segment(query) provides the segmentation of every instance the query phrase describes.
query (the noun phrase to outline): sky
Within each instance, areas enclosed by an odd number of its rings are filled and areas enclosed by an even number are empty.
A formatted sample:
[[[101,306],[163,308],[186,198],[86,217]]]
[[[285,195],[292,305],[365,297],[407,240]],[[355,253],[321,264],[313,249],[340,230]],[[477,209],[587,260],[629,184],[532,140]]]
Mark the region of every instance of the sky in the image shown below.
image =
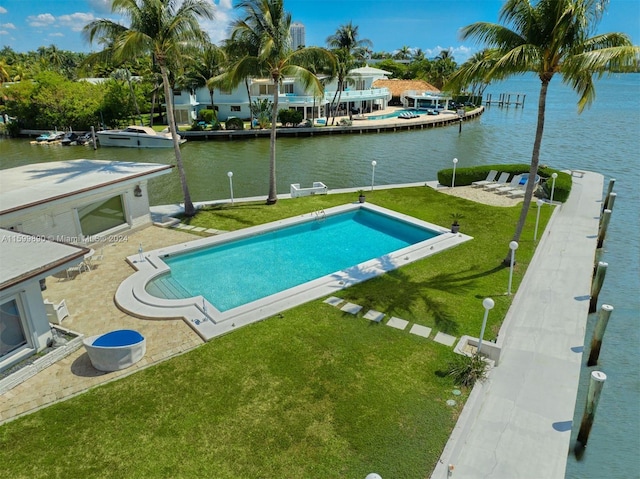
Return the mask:
[[[427,58],[435,57],[443,50],[450,50],[457,62],[462,63],[480,49],[476,44],[459,39],[460,28],[478,21],[497,22],[502,0],[285,0],[285,9],[292,14],[293,21],[302,23],[305,27],[307,46],[326,46],[326,39],[341,26],[350,22],[358,28],[359,38],[371,40],[374,52],[393,52],[405,46],[422,50]],[[82,27],[94,19],[105,18],[118,21],[124,21],[111,14],[110,0],[0,0],[0,47],[8,46],[19,52],[36,51],[38,47],[54,45],[59,49],[80,52],[99,51],[99,44],[89,44],[81,34]],[[627,33],[635,45],[640,44],[640,0],[610,0],[607,11],[599,26],[598,33],[613,32]],[[214,21],[202,22],[202,26],[215,44],[228,37],[230,22],[241,13],[232,7],[238,0],[207,0],[215,4],[216,17]]]

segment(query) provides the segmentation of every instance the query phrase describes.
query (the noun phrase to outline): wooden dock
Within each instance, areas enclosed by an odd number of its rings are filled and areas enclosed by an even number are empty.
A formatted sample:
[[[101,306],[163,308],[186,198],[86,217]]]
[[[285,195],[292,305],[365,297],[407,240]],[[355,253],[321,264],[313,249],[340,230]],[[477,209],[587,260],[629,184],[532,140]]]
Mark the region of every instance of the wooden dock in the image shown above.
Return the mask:
[[[489,93],[485,102],[486,105],[490,105],[507,106],[515,105],[517,107],[524,107],[526,94],[520,93],[503,93],[499,94],[498,99],[493,99],[492,94]]]

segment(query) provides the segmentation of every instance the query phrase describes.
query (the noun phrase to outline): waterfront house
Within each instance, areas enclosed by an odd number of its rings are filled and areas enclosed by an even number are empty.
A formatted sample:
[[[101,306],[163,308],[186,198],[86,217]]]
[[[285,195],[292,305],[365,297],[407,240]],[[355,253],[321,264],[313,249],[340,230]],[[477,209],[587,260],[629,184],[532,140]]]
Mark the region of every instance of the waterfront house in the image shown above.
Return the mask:
[[[340,95],[340,105],[337,109],[346,115],[350,111],[359,109],[362,113],[385,109],[391,97],[388,88],[373,86],[377,80],[386,79],[390,72],[367,66],[351,70],[349,74],[349,81]],[[280,89],[279,109],[294,109],[302,112],[304,119],[327,117],[328,108],[335,96],[337,88],[337,80],[326,83],[324,95],[315,97],[303,88],[301,82],[294,78],[284,78]],[[245,84],[242,83],[232,90],[215,89],[213,101],[220,121],[225,121],[231,117],[237,117],[245,120],[250,118],[249,98]],[[180,124],[191,124],[198,116],[199,110],[212,108],[209,90],[205,87],[195,89],[179,90],[174,91],[174,106],[176,121]],[[266,99],[273,100],[274,85],[273,80],[261,78],[248,78],[251,101]]]
[[[83,247],[53,242],[36,235],[28,235],[14,231],[0,229],[0,372],[48,347],[52,341],[52,333],[41,291],[41,282],[48,276],[58,273],[63,273],[65,269],[80,264],[90,249]]]
[[[151,223],[147,186],[148,180],[171,172],[171,165],[82,159],[75,160],[32,164],[3,170],[0,180],[0,228],[37,235],[65,243],[89,244],[99,242],[117,241],[121,234],[133,229],[143,227]]]

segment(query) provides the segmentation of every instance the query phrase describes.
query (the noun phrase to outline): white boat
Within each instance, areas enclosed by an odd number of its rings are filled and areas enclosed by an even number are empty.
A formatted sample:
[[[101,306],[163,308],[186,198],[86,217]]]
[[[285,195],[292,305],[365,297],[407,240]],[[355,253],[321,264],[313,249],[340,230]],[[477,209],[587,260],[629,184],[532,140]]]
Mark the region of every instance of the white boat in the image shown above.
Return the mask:
[[[171,133],[166,130],[158,132],[149,127],[132,125],[122,130],[108,130],[98,131],[96,134],[101,146],[125,147],[142,148],[169,148],[173,147],[173,143]],[[180,144],[186,142],[186,139],[179,139]]]

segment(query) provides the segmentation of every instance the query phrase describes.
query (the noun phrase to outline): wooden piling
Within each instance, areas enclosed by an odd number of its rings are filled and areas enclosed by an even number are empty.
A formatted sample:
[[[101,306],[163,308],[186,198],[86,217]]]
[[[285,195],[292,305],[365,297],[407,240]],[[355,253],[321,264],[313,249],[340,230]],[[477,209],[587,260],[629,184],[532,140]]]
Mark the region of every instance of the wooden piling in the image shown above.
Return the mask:
[[[603,212],[607,208],[607,204],[609,197],[613,190],[614,185],[616,180],[615,178],[611,178],[609,181],[608,188],[603,200],[602,205],[601,211]]]
[[[589,309],[589,313],[594,313],[596,309],[598,298],[606,273],[608,263],[604,262],[599,262],[597,266],[595,275],[592,282],[591,291],[591,296]]]
[[[611,215],[611,209],[605,209],[602,215],[598,236],[597,243],[597,248],[599,249],[603,247],[603,243],[605,239],[608,226],[610,221]]]
[[[604,303],[601,307],[591,343],[591,348],[587,366],[591,367],[597,364],[602,343],[602,341],[610,315],[613,310],[613,306]]]
[[[617,196],[617,193],[613,192],[608,195],[606,200],[605,209],[613,210],[614,203]]]
[[[606,380],[606,374],[599,371],[593,371],[591,374],[585,409],[577,439],[577,443],[575,449],[576,456],[580,458],[587,444],[588,439],[593,423],[600,396],[604,383]]]
[[[98,149],[97,148],[96,137],[95,130],[94,126],[91,126],[91,135],[93,147],[94,150]]]

